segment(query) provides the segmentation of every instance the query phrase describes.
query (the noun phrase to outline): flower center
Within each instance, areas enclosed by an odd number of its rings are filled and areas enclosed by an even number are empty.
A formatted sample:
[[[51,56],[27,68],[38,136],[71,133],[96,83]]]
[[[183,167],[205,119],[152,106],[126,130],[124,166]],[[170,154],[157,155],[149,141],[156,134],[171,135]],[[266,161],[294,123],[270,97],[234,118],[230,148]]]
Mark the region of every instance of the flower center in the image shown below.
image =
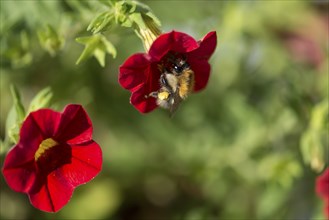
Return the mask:
[[[181,54],[173,51],[169,51],[161,60],[159,65],[158,66],[159,71],[162,73],[166,72],[175,74],[176,75],[180,75],[180,74],[184,69],[189,68],[189,64],[187,62],[187,58],[185,54]]]
[[[55,141],[55,140],[51,138],[46,138],[48,139],[43,140],[39,146],[39,147],[36,152],[35,155],[35,161],[37,161],[40,157],[42,155],[48,150],[53,147],[59,144]]]

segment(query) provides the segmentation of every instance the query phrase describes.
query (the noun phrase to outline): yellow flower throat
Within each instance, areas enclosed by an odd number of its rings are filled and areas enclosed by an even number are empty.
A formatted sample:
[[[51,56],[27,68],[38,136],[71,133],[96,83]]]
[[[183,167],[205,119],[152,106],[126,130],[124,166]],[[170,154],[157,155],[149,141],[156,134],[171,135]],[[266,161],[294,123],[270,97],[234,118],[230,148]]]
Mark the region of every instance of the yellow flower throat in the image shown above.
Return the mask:
[[[43,140],[39,146],[39,147],[36,152],[34,158],[35,156],[35,161],[37,161],[41,155],[45,153],[45,151],[46,151],[51,148],[59,144],[54,140],[52,138],[48,138],[44,140]]]

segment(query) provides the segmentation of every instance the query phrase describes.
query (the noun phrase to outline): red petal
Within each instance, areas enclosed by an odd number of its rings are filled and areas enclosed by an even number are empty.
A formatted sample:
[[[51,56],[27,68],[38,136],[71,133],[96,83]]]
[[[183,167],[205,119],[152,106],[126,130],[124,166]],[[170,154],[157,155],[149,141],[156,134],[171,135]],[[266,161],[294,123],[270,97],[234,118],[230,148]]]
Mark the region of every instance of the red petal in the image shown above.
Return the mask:
[[[54,111],[50,109],[40,109],[40,110],[33,112],[30,114],[36,125],[40,130],[39,132],[43,134],[44,138],[53,137],[55,133],[59,123],[61,113]],[[29,132],[28,133],[27,136],[31,136],[31,132],[30,129],[32,128],[25,129]],[[25,134],[21,134],[21,138],[23,138]]]
[[[100,171],[102,167],[102,153],[101,149],[97,143],[92,141],[82,145],[71,145],[72,153],[71,163],[63,166],[59,168],[59,170],[65,178],[68,183],[73,187],[83,184],[89,181],[95,177]]]
[[[200,41],[200,45],[198,49],[194,51],[191,52],[190,56],[200,59],[208,60],[213,53],[216,47],[217,43],[217,36],[215,31],[211,32],[210,32]]]
[[[73,187],[68,183],[59,170],[56,170],[48,175],[44,183],[41,183],[41,188],[36,192],[29,192],[29,198],[33,206],[43,211],[52,212],[56,212],[60,210],[63,206],[67,204],[71,197],[73,192]]]
[[[194,71],[195,75],[195,79],[194,92],[197,92],[205,88],[208,82],[210,74],[210,66],[207,60],[191,60],[190,63],[191,69]]]
[[[122,87],[126,89],[130,90],[134,89],[139,86],[146,81],[147,77],[145,70],[149,67],[150,63],[145,54],[139,53],[140,54],[135,54],[129,57],[121,67],[120,66],[119,73],[119,82]]]
[[[191,51],[194,50],[199,47],[199,46],[195,39],[185,33],[173,31],[172,32],[166,33],[161,35],[155,40],[151,46],[149,51],[149,55],[155,60],[153,61],[158,61],[167,54],[170,50],[181,53],[186,53]]]
[[[316,179],[316,191],[318,195],[322,198],[323,198],[325,204],[324,211],[325,214],[328,220],[329,220],[329,168],[327,168],[323,173],[323,174]]]
[[[77,144],[89,141],[92,139],[92,123],[89,117],[81,105],[75,105],[71,104],[66,107],[63,112],[61,116],[60,123],[57,130],[57,133],[54,138],[58,141],[63,142],[67,142],[68,144],[72,143],[73,144]]]
[[[329,201],[326,201],[324,209],[325,216],[327,217],[327,220],[329,220]]]
[[[34,155],[40,144],[44,139],[50,137],[54,134],[54,130],[57,125],[59,117],[59,113],[46,109],[42,109],[35,112],[30,113],[24,121],[20,130],[20,136],[19,143],[15,146],[14,155],[12,155],[12,161],[7,161],[12,165],[9,165],[14,167],[18,164],[26,163],[28,161],[34,160]]]
[[[319,196],[323,197],[323,198],[328,200],[329,203],[329,168],[327,168],[325,172],[320,176],[317,178],[316,183],[316,190]]]
[[[54,133],[59,121],[60,113],[47,109],[42,109],[37,111],[36,111],[29,114],[23,123],[20,132],[20,139],[18,144],[13,148],[9,152],[5,159],[3,169],[3,173],[8,184],[13,190],[20,192],[26,192],[30,190],[34,183],[36,178],[36,168],[34,156],[36,151],[43,140],[47,137],[51,137]]]
[[[5,179],[7,183],[14,191],[21,192],[27,192],[30,190],[34,183],[36,178],[36,171],[34,161],[34,159],[28,162],[22,163],[20,160],[20,155],[22,154],[18,154],[16,153],[20,150],[17,146],[10,151],[9,152],[5,159],[3,169],[2,171]]]
[[[20,138],[19,143],[10,150],[5,159],[3,167],[3,173],[6,180],[9,186],[14,190],[20,192],[25,192],[29,190],[33,184],[35,180],[35,172],[34,157],[35,153],[43,139],[51,133],[52,118],[56,118],[56,113],[52,111],[43,109],[29,114],[26,119],[23,123],[20,132]],[[44,123],[43,116],[47,117],[50,121],[48,125]]]
[[[157,105],[154,98],[150,97],[149,98],[145,98],[145,96],[149,94],[151,91],[146,89],[146,87],[144,86],[142,87],[141,87],[136,91],[132,93],[130,100],[131,104],[138,110],[142,113],[147,113],[157,108]],[[156,91],[155,89],[154,91]]]

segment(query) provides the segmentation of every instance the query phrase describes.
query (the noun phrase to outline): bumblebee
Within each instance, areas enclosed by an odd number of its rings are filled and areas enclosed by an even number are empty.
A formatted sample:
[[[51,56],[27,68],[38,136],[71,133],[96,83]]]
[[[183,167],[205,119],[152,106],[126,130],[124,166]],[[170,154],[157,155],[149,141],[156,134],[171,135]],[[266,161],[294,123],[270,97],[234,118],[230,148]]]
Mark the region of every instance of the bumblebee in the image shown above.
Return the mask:
[[[157,105],[161,107],[169,110],[171,117],[179,106],[182,101],[187,98],[189,94],[193,91],[194,85],[194,73],[185,59],[178,58],[170,61],[170,67],[164,68],[164,65],[160,65],[159,68],[162,73],[159,80],[160,86],[160,90],[149,93],[149,97],[153,97],[156,98]]]

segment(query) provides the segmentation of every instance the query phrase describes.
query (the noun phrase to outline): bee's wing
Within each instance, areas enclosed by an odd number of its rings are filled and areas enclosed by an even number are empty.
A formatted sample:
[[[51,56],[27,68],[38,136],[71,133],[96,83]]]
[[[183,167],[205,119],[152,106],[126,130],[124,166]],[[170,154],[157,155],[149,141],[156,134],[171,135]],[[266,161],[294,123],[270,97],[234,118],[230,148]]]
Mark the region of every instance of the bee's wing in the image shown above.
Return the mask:
[[[169,113],[170,111],[170,117],[173,117],[174,114],[177,110],[179,106],[183,99],[179,96],[178,92],[177,92],[173,94],[173,103],[170,104]]]

